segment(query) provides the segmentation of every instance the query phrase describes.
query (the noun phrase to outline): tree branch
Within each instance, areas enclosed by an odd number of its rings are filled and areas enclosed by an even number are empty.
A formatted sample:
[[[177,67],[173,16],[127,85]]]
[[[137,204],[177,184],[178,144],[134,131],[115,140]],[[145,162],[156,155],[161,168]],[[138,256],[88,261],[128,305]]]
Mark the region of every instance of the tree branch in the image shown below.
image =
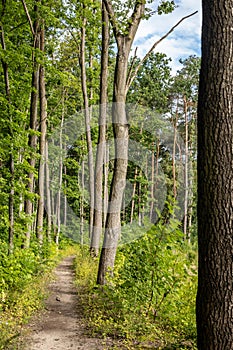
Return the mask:
[[[170,30],[157,41],[154,43],[150,49],[142,59],[136,68],[134,72],[128,75],[126,86],[127,91],[128,91],[137,74],[139,70],[143,64],[153,51],[157,45],[170,35],[175,29],[176,27],[180,25],[180,23],[184,21],[186,19],[198,13],[198,11],[196,11],[180,19]]]
[[[113,32],[116,39],[119,33],[118,23],[116,19],[114,10],[112,4],[109,0],[102,0],[108,13],[109,19],[111,23],[113,30]]]
[[[128,37],[133,41],[134,38],[140,21],[145,11],[145,6],[144,2],[137,1],[135,5],[135,7],[130,19],[127,30],[128,33],[127,36]]]
[[[25,0],[21,0],[26,14],[30,25],[31,33],[32,31],[33,36],[35,36],[35,33],[32,21],[29,13],[27,7]]]

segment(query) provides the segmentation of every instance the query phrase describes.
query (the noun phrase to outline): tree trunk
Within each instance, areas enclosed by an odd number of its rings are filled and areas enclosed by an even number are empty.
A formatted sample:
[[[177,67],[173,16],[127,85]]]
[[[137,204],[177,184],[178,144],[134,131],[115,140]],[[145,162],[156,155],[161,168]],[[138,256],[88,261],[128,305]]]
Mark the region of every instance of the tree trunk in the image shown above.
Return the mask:
[[[106,226],[106,222],[108,207],[108,202],[109,192],[108,183],[109,165],[109,145],[106,141],[105,148],[105,153],[104,158],[105,156],[104,167],[104,207],[103,220],[103,224],[104,228]]]
[[[36,227],[37,239],[42,246],[43,240],[43,230],[44,208],[44,195],[45,173],[45,145],[46,141],[47,123],[47,102],[46,98],[45,77],[45,70],[43,66],[40,66],[39,77],[40,102],[40,159],[38,177],[39,198],[38,202],[37,215],[37,223]],[[44,52],[44,29],[42,29],[40,36],[41,45],[40,49],[43,54]]]
[[[33,64],[32,83],[32,87],[30,109],[30,123],[29,146],[31,149],[31,153],[29,161],[29,164],[32,170],[29,171],[28,178],[28,192],[30,197],[34,194],[34,170],[36,161],[35,159],[35,155],[37,144],[37,135],[34,133],[37,129],[37,120],[38,102],[39,80],[39,74],[40,66],[37,61],[36,52],[33,52]],[[34,45],[33,50],[40,49],[39,19],[37,18],[35,21],[33,26],[34,30]],[[28,198],[25,204],[25,213],[30,221],[33,213],[33,203],[31,198]],[[30,240],[32,227],[32,223],[27,223],[26,234],[24,245],[25,248],[28,248],[30,244]],[[36,18],[38,15],[38,8],[35,4],[34,10]]]
[[[91,133],[90,120],[90,115],[88,95],[87,88],[86,65],[85,52],[86,30],[86,25],[87,21],[86,18],[83,18],[83,25],[81,31],[81,40],[80,55],[81,77],[82,89],[84,104],[85,123],[86,129],[86,138],[88,153],[89,180],[89,192],[90,202],[89,207],[90,205],[89,218],[89,236],[92,236],[93,221],[94,205],[94,166],[93,153]]]
[[[154,141],[152,146],[151,161],[151,184],[150,195],[151,199],[150,210],[150,221],[152,222],[154,215],[154,176],[155,166],[154,145]]]
[[[131,199],[132,197],[131,205],[130,222],[131,225],[133,222],[134,215],[135,201],[136,190],[137,182],[138,168],[136,165],[135,169],[134,178],[133,189]]]
[[[9,247],[8,249],[8,253],[11,254],[13,253],[14,245],[14,196],[15,192],[14,185],[14,160],[13,151],[14,149],[13,144],[13,140],[11,141],[10,152],[9,162],[10,180],[9,202],[8,215],[9,222],[8,237],[8,243]],[[9,75],[8,64],[2,59],[1,61],[4,74],[5,89],[6,97],[9,105],[10,103],[10,86]],[[6,51],[6,47],[4,35],[4,30],[3,26],[0,26],[1,36],[1,44],[2,50]],[[9,131],[9,132],[11,139],[13,138],[13,134],[10,125]],[[10,110],[9,108],[9,112],[10,124],[12,123],[12,119]]]
[[[119,28],[120,23],[117,22],[111,1],[103,0],[109,16],[117,44],[117,54],[114,78],[112,116],[113,130],[114,134],[115,152],[114,171],[111,185],[107,218],[103,245],[100,258],[97,283],[102,285],[107,283],[107,275],[113,271],[119,236],[121,231],[121,223],[120,219],[121,207],[126,181],[128,158],[128,136],[129,138],[128,124],[125,105],[127,90],[127,77],[128,59],[133,41],[141,19],[145,10],[145,4],[140,2],[136,3],[125,34],[122,34]]]
[[[177,196],[177,191],[176,174],[176,155],[177,137],[177,130],[178,112],[178,99],[177,101],[177,105],[175,115],[175,119],[173,119],[174,134],[173,143],[172,161],[172,165],[173,183],[173,193],[175,200]]]
[[[202,54],[198,108],[198,235],[199,257],[197,302],[197,337],[199,350],[215,350],[220,349],[233,350],[233,319],[232,315],[233,295],[233,202],[232,198],[233,188],[233,174],[232,170],[233,158],[232,136],[233,132],[233,53],[232,49],[233,37],[232,25],[233,21],[232,0],[204,0],[203,5]]]
[[[47,236],[48,242],[51,242],[51,238],[52,220],[52,214],[51,201],[50,182],[50,174],[48,161],[48,142],[46,139],[45,150],[45,162],[46,186],[46,203],[47,221]]]
[[[64,116],[64,93],[63,91],[62,104],[62,115],[60,128],[59,141],[60,158],[59,159],[59,185],[57,195],[57,203],[56,216],[57,228],[55,238],[55,242],[58,247],[59,243],[59,239],[61,230],[61,193],[62,189],[63,169],[63,142],[62,138],[63,134]]]
[[[115,257],[118,243],[118,239],[121,231],[121,223],[120,219],[121,207],[126,180],[128,149],[128,127],[124,103],[117,103],[113,105],[113,107],[114,137],[115,135],[115,153],[114,172],[110,192],[110,199],[107,216],[103,247],[101,251],[100,262],[97,282],[100,284],[105,284],[108,272],[112,272],[114,265]]]
[[[85,165],[84,160],[82,160],[81,169],[81,188],[82,192],[80,198],[80,244],[83,245],[84,241],[84,206],[84,195],[83,195],[85,184],[84,178],[85,174]]]
[[[103,189],[103,168],[105,152],[106,144],[106,126],[107,104],[108,73],[108,60],[109,38],[109,26],[108,15],[104,3],[102,3],[102,43],[101,66],[101,71],[100,94],[100,107],[98,144],[96,156],[95,177],[94,214],[93,229],[90,249],[93,256],[98,256],[99,252],[100,239],[101,237],[103,223],[102,215],[102,211],[103,203],[102,205]]]
[[[189,158],[188,135],[188,120],[187,107],[187,103],[186,96],[183,97],[184,109],[184,115],[185,121],[184,119],[185,127],[185,156],[184,175],[184,225],[183,223],[184,231],[184,239],[187,240],[188,238],[188,213],[189,193],[189,178],[188,174],[189,166]]]

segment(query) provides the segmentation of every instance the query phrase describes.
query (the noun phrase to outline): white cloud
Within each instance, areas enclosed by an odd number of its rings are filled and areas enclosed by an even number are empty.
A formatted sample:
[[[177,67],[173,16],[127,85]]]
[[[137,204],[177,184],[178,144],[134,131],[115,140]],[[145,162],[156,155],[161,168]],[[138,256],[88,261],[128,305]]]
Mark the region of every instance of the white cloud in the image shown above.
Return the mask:
[[[201,20],[201,0],[181,0],[175,2],[179,5],[171,14],[159,16],[155,15],[148,20],[141,23],[134,42],[133,50],[138,46],[137,54],[142,58],[150,48],[157,40],[171,29],[181,18],[190,14],[198,10],[198,13],[182,22],[169,36],[158,45],[155,51],[167,53],[165,54],[173,59],[172,64],[171,64],[173,72],[180,68],[179,61],[180,58],[185,58],[191,55],[200,55]]]

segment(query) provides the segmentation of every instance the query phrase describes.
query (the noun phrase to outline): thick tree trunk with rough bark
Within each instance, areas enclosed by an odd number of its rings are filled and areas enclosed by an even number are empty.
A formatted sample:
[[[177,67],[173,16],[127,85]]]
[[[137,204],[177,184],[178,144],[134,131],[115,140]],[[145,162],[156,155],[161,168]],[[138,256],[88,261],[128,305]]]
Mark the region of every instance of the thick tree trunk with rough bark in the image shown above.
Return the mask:
[[[203,5],[202,53],[198,110],[198,233],[199,255],[199,268],[197,302],[197,318],[198,350],[233,350],[233,345],[233,224],[233,137],[233,51],[232,47],[233,39],[233,32],[232,27],[233,23],[232,0],[204,0]]]

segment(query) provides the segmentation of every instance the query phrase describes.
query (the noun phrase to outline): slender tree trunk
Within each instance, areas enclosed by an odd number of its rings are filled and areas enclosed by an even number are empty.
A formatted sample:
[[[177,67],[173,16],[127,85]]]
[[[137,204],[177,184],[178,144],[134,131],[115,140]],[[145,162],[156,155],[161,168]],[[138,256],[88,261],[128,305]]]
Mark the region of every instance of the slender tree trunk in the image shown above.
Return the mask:
[[[151,199],[150,212],[150,221],[152,222],[154,210],[154,178],[155,164],[154,147],[154,142],[152,146],[151,161],[151,184],[150,195]]]
[[[46,203],[47,221],[47,236],[48,242],[51,242],[51,238],[52,220],[52,215],[51,200],[50,181],[50,174],[48,160],[49,162],[48,155],[48,142],[46,139],[45,150],[45,169],[46,179],[45,177],[46,183]]]
[[[108,61],[109,39],[109,26],[108,15],[104,4],[102,1],[102,43],[101,66],[100,96],[100,107],[98,144],[96,156],[95,177],[95,192],[94,199],[95,203],[94,210],[94,216],[93,229],[91,243],[91,254],[94,256],[98,256],[99,252],[99,248],[102,229],[103,224],[102,211],[103,203],[102,205],[103,189],[103,168],[105,152],[106,144],[106,126],[107,104],[108,73]]]
[[[93,226],[94,202],[94,166],[93,151],[91,135],[91,131],[90,122],[91,124],[90,115],[89,104],[87,88],[86,65],[85,53],[86,31],[86,27],[87,21],[85,17],[83,20],[83,25],[81,31],[81,38],[80,57],[81,75],[82,89],[84,104],[85,123],[86,129],[86,137],[88,153],[89,180],[89,192],[90,200],[89,223],[89,235],[91,239]]]
[[[39,77],[40,101],[40,156],[40,160],[38,178],[39,198],[38,202],[37,215],[37,224],[36,228],[37,238],[41,246],[43,242],[43,230],[44,208],[44,200],[45,168],[45,145],[46,141],[47,123],[47,102],[46,98],[45,77],[45,70],[43,66],[40,66]],[[44,52],[44,27],[41,31],[40,38],[41,43],[40,49],[43,54]]]
[[[177,191],[176,174],[176,155],[177,137],[177,130],[178,112],[178,99],[177,101],[177,105],[175,115],[175,119],[173,119],[174,134],[173,143],[172,161],[172,165],[173,183],[173,193],[175,200],[177,196]]]
[[[156,151],[155,168],[155,183],[154,187],[155,197],[158,192],[159,176],[159,165],[160,149],[160,141],[159,136],[156,142]],[[154,217],[152,217],[152,223],[154,223],[156,219],[156,215],[154,212]],[[158,203],[158,202],[159,201],[155,202]]]
[[[34,194],[34,172],[36,160],[35,159],[35,154],[37,146],[37,135],[34,133],[37,129],[38,100],[39,82],[39,76],[40,66],[37,60],[37,53],[33,51],[33,62],[32,85],[31,99],[30,110],[30,125],[29,142],[29,146],[31,149],[31,153],[29,161],[29,164],[32,170],[29,171],[28,178],[28,192],[30,197]],[[40,49],[40,43],[39,22],[38,18],[35,21],[33,26],[34,30],[34,45],[33,49],[35,50]],[[30,221],[33,213],[33,205],[32,198],[27,198],[25,205],[25,212]],[[30,244],[30,240],[32,227],[32,223],[27,223],[26,234],[24,245],[25,248],[28,248]],[[35,4],[34,9],[35,16],[38,17],[38,7]]]
[[[104,205],[103,222],[104,223],[103,225],[105,228],[107,215],[108,208],[108,204],[109,192],[108,183],[109,165],[109,145],[106,141],[105,147],[105,151],[104,172]]]
[[[65,228],[67,224],[67,199],[67,198],[68,197],[64,196],[64,213],[63,224]],[[67,168],[64,164],[63,167],[64,176],[66,177],[67,173]],[[67,187],[67,183],[66,178],[64,181],[64,185],[65,189]]]
[[[8,253],[11,254],[13,253],[14,245],[14,196],[15,192],[14,187],[14,159],[13,152],[14,148],[13,145],[13,141],[11,141],[9,161],[10,179],[9,203],[8,210],[9,229],[8,230],[8,245],[9,243]],[[10,103],[10,86],[9,75],[8,64],[2,59],[1,61],[4,74],[5,88],[6,98],[8,102],[8,106]],[[1,36],[1,44],[2,50],[6,51],[6,47],[4,34],[4,30],[3,26],[0,26]],[[10,124],[9,133],[12,140],[13,137],[13,133],[11,128],[12,120],[10,109],[9,110]]]
[[[233,157],[232,137],[233,133],[233,52],[232,48],[233,38],[232,25],[233,21],[232,0],[203,0],[202,53],[198,107],[198,224],[198,248],[199,252],[197,305],[196,309],[197,319],[197,342],[199,350],[215,350],[219,349],[233,350],[233,319],[232,315],[233,301],[233,199],[233,173],[232,169]]]
[[[135,203],[135,197],[136,193],[137,181],[138,168],[136,165],[135,170],[134,178],[133,189],[132,194],[131,209],[130,220],[130,224],[134,223],[133,222],[134,213]]]
[[[184,119],[185,125],[185,157],[184,176],[184,239],[188,240],[187,239],[188,233],[188,212],[189,192],[189,179],[188,175],[189,165],[189,156],[188,137],[189,139],[188,130],[188,122],[187,103],[186,97],[185,95],[183,99],[184,107],[184,113],[185,121]]]
[[[138,184],[138,225],[141,226],[142,226],[142,202],[141,198],[142,194],[141,187],[142,187],[141,185],[141,181],[139,181]],[[140,169],[139,177],[141,178],[142,176],[142,170]]]
[[[57,195],[57,203],[56,216],[57,228],[55,238],[55,242],[58,247],[59,243],[59,239],[61,231],[61,193],[62,189],[63,169],[63,139],[62,141],[63,135],[64,115],[64,93],[63,91],[62,106],[62,115],[60,128],[59,141],[60,156],[59,161],[59,185]]]
[[[84,242],[83,238],[84,236],[84,198],[83,194],[85,183],[84,179],[85,171],[85,165],[84,161],[82,161],[81,170],[81,190],[80,205],[80,242],[82,246]]]

